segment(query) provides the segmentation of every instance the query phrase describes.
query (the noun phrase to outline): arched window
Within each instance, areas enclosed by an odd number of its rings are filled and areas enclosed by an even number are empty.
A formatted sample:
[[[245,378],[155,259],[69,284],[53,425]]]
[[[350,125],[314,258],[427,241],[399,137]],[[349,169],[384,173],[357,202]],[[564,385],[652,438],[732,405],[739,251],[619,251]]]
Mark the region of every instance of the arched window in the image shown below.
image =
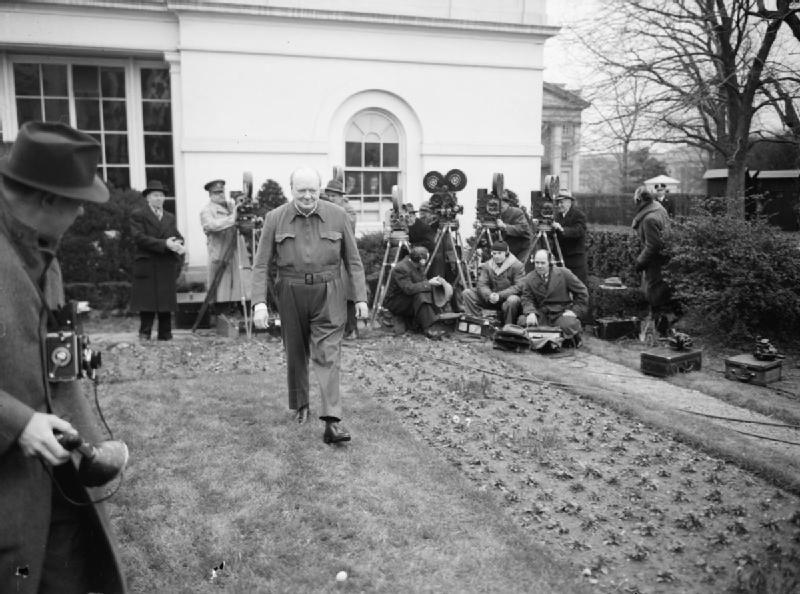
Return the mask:
[[[400,135],[397,124],[385,113],[377,110],[365,110],[356,115],[347,128],[345,138],[345,190],[351,204],[358,212],[360,222],[375,223],[382,221],[384,212],[391,207],[391,198],[392,186],[399,184],[400,168]]]

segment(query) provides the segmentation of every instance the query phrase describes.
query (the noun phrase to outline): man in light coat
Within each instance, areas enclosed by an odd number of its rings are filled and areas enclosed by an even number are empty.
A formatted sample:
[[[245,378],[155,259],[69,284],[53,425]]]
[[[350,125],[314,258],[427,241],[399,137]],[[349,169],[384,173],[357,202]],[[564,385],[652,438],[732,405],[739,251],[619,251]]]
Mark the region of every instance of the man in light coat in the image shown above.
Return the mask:
[[[492,245],[490,259],[481,264],[478,275],[476,289],[464,289],[462,297],[466,311],[471,315],[478,317],[482,316],[482,309],[493,309],[502,312],[504,324],[515,324],[521,311],[521,304],[522,280],[525,275],[524,265],[509,251],[508,245],[504,242],[498,241]]]
[[[100,434],[80,380],[49,383],[46,333],[52,312],[64,303],[61,273],[54,253],[59,239],[82,211],[84,202],[106,203],[109,191],[95,173],[101,153],[100,145],[91,137],[64,124],[32,122],[23,125],[9,154],[0,160],[0,324],[3,338],[0,342],[0,546],[0,592],[20,594],[85,594],[89,592],[120,593],[126,590],[107,516],[101,504],[91,504],[92,493],[81,484],[70,454],[56,441],[56,432],[78,431],[85,440],[98,441]]]
[[[234,200],[225,196],[225,180],[217,179],[206,183],[204,188],[209,194],[209,201],[202,209],[200,213],[201,226],[206,236],[206,241],[208,260],[206,290],[210,291],[214,279],[220,269],[224,268],[211,303],[217,303],[215,309],[219,310],[226,303],[239,302],[243,288],[240,285],[238,264],[235,259],[238,255],[237,251],[236,206]]]

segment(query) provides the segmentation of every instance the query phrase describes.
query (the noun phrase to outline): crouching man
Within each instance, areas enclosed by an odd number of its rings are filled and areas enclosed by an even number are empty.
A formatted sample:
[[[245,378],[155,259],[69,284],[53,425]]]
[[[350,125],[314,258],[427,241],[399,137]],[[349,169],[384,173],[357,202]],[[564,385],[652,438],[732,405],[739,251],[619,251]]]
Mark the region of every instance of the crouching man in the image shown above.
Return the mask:
[[[524,265],[510,252],[506,242],[498,241],[491,246],[491,258],[480,266],[477,282],[476,289],[465,289],[462,294],[465,309],[472,316],[481,316],[483,309],[493,309],[502,312],[504,324],[515,324],[521,312],[521,304],[522,280],[525,275]]]
[[[425,268],[430,256],[427,248],[420,246],[411,249],[410,253],[401,260],[395,267],[390,281],[386,291],[383,306],[396,316],[405,321],[409,319],[422,330],[426,337],[433,340],[439,340],[444,332],[434,326],[441,310],[436,304],[433,293],[436,287],[449,287],[448,283],[438,275],[428,280],[425,274]]]
[[[543,249],[537,251],[534,256],[534,269],[522,279],[522,295],[521,299],[523,315],[519,319],[519,325],[536,326],[553,326],[561,328],[564,338],[576,347],[580,345],[582,326],[578,317],[586,312],[588,305],[588,290],[575,274],[566,268],[553,266],[547,251]]]

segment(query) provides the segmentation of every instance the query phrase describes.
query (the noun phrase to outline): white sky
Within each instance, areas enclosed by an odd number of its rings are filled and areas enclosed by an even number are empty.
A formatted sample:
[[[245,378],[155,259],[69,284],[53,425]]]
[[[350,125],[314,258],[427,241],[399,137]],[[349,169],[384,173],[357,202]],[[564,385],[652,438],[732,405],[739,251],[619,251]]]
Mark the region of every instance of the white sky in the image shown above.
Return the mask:
[[[579,88],[583,79],[580,57],[574,55],[570,48],[566,47],[560,35],[550,39],[545,43],[544,56],[545,69],[544,74],[544,80],[553,83],[565,83],[570,89]],[[547,13],[549,21],[555,25],[563,25],[573,22],[579,18],[583,18],[595,10],[597,0],[547,0]]]

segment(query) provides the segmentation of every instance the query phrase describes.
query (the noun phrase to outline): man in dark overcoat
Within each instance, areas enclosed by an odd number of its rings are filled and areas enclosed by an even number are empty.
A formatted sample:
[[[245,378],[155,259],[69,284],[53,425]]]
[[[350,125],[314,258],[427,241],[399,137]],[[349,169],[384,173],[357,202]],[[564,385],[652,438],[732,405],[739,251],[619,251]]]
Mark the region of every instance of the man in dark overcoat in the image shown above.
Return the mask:
[[[517,202],[516,194],[510,190],[504,190],[501,199],[499,216],[495,223],[501,232],[502,240],[507,244],[511,253],[520,261],[524,262],[529,252],[533,234],[527,218],[521,208],[512,205],[512,202]]]
[[[53,383],[47,381],[48,358],[45,344],[50,312],[64,304],[61,272],[54,254],[58,240],[83,210],[83,201],[100,203],[108,200],[108,190],[95,173],[102,149],[94,139],[63,124],[30,122],[23,125],[9,154],[0,160],[0,327],[3,338],[0,342],[0,511],[0,592],[26,594],[85,594],[89,592],[120,593],[126,590],[104,506],[89,502],[99,496],[82,486],[69,453],[61,447],[54,433],[76,430],[88,441],[99,441],[100,435],[81,380]]]
[[[174,215],[164,210],[165,188],[159,180],[150,181],[142,194],[148,204],[132,212],[130,221],[133,240],[136,246],[133,265],[132,293],[129,306],[132,311],[138,311],[140,316],[139,339],[145,341],[150,340],[154,318],[158,316],[157,339],[162,340],[172,339],[171,324],[171,312],[177,311],[176,281],[181,269],[184,253],[183,238],[177,228]]]
[[[588,274],[587,258],[585,244],[587,228],[586,216],[574,203],[574,198],[569,190],[561,189],[556,199],[557,211],[554,216],[552,226],[558,240],[565,266],[579,278],[583,284],[587,284]]]
[[[327,444],[349,441],[351,436],[340,423],[342,415],[339,390],[341,346],[347,317],[346,306],[349,285],[352,292],[357,318],[368,317],[364,272],[351,224],[344,209],[320,198],[321,180],[319,171],[303,166],[290,176],[293,200],[269,212],[266,216],[253,266],[252,295],[254,306],[254,326],[265,329],[268,324],[267,296],[274,281],[280,311],[282,339],[286,353],[289,408],[294,410],[297,423],[306,423],[309,415],[309,361],[321,387],[322,408],[320,417],[325,423],[323,439]],[[270,272],[273,268],[278,269],[275,282]],[[341,274],[343,262],[346,275]]]
[[[393,269],[383,302],[383,306],[393,314],[404,320],[410,320],[422,329],[425,336],[433,340],[439,340],[444,332],[434,326],[442,309],[435,304],[433,293],[435,286],[444,286],[446,281],[437,275],[427,280],[425,272],[425,268],[430,256],[428,249],[422,246],[412,247],[409,254],[404,257]]]
[[[522,279],[522,315],[519,321],[519,325],[538,326],[554,326],[560,328],[565,339],[571,339],[575,346],[579,346],[582,327],[579,317],[586,313],[588,306],[588,289],[570,270],[564,267],[553,266],[550,255],[546,249],[540,249],[535,252],[533,262],[535,268]]]

